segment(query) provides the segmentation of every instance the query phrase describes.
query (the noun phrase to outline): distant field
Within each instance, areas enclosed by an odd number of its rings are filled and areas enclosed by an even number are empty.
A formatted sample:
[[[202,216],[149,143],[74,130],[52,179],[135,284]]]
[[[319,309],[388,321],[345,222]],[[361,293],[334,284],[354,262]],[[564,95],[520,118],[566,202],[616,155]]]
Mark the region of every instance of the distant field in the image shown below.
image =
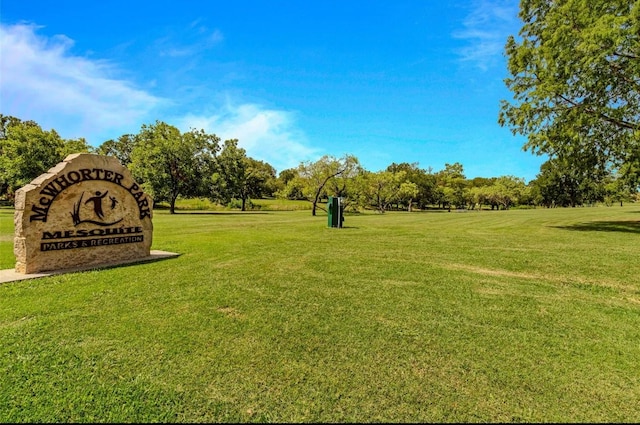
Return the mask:
[[[287,211],[308,210],[312,210],[312,203],[305,200],[289,200],[271,198],[267,199],[252,199],[250,202],[254,205],[256,210],[277,211]],[[214,203],[207,199],[178,199],[176,203],[176,209],[179,211],[196,211],[200,210],[213,211],[219,211],[240,210],[240,203],[234,208],[225,207]],[[169,203],[161,203],[159,209],[169,209]]]
[[[0,422],[640,422],[640,205],[620,207],[467,212],[426,212],[346,215],[343,229],[327,228],[325,214],[313,218],[309,211],[185,211],[172,216],[165,210],[154,211],[154,249],[178,252],[181,257],[152,263],[0,284]],[[12,268],[13,210],[0,207],[0,268]]]

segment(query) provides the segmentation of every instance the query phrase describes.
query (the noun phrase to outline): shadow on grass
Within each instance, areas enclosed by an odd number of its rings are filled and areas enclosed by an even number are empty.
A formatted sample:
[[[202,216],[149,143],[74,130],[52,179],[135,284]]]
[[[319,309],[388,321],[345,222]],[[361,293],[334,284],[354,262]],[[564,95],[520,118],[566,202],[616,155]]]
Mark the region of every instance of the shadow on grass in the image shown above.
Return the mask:
[[[150,256],[143,258],[109,264],[80,266],[71,268],[25,274],[15,273],[12,269],[2,270],[3,273],[0,274],[0,284],[16,281],[32,279],[39,279],[54,276],[78,273],[98,271],[136,266],[144,264],[174,259],[180,257],[183,253],[162,253],[158,251],[152,251]]]
[[[194,211],[176,211],[176,215],[262,215],[273,214],[269,212],[246,211],[228,212],[206,211],[200,211],[202,212]]]
[[[615,232],[640,233],[640,222],[636,221],[593,221],[595,222],[581,223],[569,226],[551,226],[553,227],[566,230],[583,231],[598,231]]]
[[[144,264],[153,263],[163,261],[170,260],[181,257],[184,253],[172,253],[173,255],[162,256],[152,257],[141,259],[136,261],[126,262],[114,264],[109,264],[96,266],[92,266],[82,267],[71,270],[66,271],[62,270],[60,273],[91,271],[106,270],[113,269],[136,266]]]
[[[501,212],[506,210],[490,209],[491,208],[476,209],[456,208],[446,209],[435,208],[429,208],[420,210],[414,209],[411,213],[427,213],[431,214],[436,213],[466,213],[493,212],[493,211],[497,212]]]
[[[217,211],[195,210],[176,210],[173,215],[257,215],[261,214],[263,215],[272,214],[272,212],[258,211]]]

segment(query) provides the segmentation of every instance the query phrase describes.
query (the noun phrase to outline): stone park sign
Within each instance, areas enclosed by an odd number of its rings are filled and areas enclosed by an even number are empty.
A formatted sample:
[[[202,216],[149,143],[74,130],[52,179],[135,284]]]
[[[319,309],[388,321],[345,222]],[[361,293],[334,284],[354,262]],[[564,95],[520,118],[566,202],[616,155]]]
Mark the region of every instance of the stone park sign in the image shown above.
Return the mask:
[[[15,228],[14,249],[17,273],[29,273],[113,264],[149,256],[152,242],[152,200],[133,179],[131,173],[114,157],[82,153],[67,156],[65,160],[17,191],[15,198]]]

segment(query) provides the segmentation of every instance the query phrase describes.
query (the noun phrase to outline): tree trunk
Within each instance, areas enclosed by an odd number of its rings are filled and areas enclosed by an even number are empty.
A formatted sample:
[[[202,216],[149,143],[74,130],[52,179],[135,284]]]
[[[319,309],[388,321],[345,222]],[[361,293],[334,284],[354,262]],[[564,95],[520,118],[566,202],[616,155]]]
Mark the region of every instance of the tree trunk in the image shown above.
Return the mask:
[[[312,216],[316,216],[317,202],[318,204],[320,191],[318,191],[315,196],[312,207]]]

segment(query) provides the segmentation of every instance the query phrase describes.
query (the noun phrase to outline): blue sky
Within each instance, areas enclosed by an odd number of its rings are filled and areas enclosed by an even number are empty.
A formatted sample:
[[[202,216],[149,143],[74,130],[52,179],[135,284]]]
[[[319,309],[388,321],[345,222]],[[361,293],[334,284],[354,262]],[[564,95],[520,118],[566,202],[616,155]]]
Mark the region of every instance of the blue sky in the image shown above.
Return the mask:
[[[245,1],[74,1],[2,0],[0,7],[0,113],[38,122],[45,129],[55,129],[64,138],[84,137],[92,146],[127,133],[138,133],[142,124],[164,121],[185,131],[197,127],[224,139],[237,138],[250,156],[268,162],[279,171],[325,155],[354,154],[368,171],[380,171],[393,162],[417,162],[422,169],[443,170],[445,163],[462,162],[467,178],[511,175],[531,181],[545,159],[521,150],[525,140],[497,124],[500,99],[512,99],[503,82],[507,74],[503,49],[507,36],[519,32],[518,0],[392,1]]]

